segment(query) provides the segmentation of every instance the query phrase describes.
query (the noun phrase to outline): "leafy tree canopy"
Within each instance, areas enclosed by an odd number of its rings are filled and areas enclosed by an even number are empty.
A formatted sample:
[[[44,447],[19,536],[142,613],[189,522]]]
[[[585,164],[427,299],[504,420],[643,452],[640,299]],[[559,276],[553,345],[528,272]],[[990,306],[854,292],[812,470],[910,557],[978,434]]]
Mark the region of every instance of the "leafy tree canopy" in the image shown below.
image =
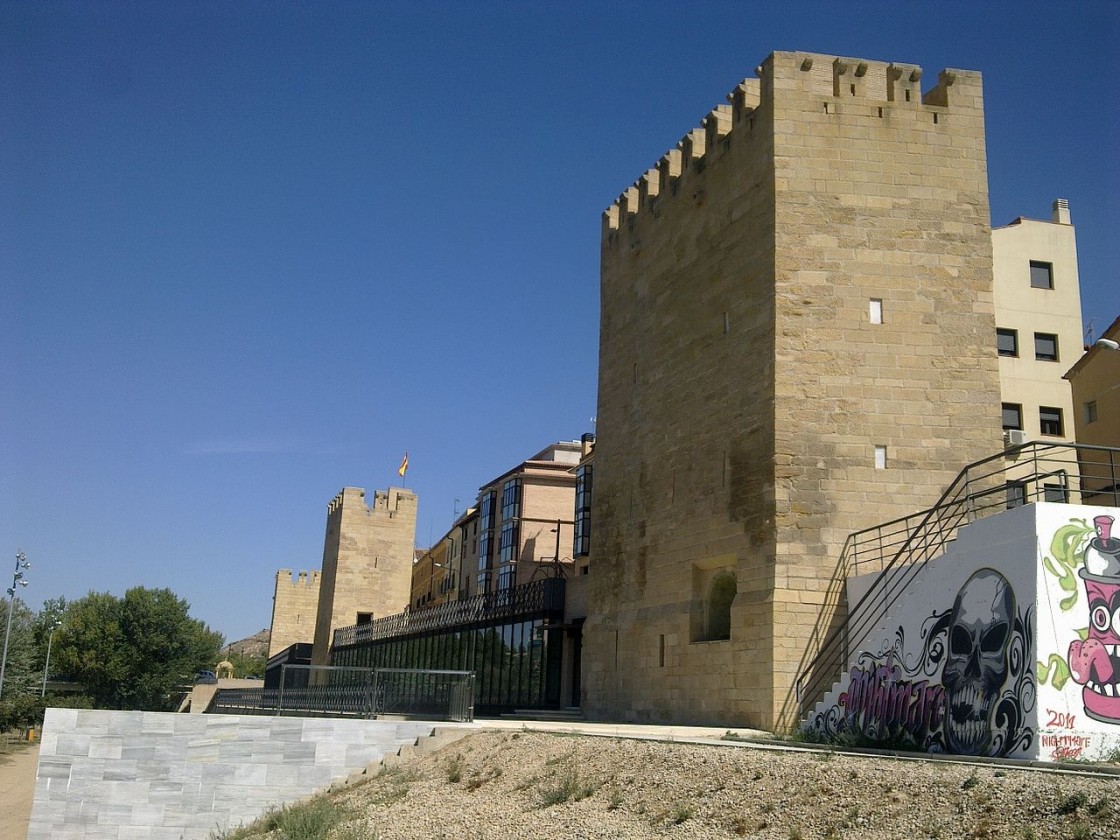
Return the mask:
[[[57,669],[83,685],[97,707],[119,709],[169,710],[184,684],[191,683],[198,670],[214,668],[222,641],[221,635],[189,615],[189,604],[169,590],[138,587],[128,590],[122,599],[107,593],[92,593],[66,606],[64,621],[54,640]]]
[[[30,693],[33,688],[37,688],[37,652],[34,635],[34,615],[21,599],[15,597],[14,602],[5,597],[0,604],[0,634],[7,634],[8,639],[7,656],[5,664],[2,694],[3,699]],[[8,632],[8,610],[12,606],[10,632]],[[0,638],[1,646],[4,638]]]

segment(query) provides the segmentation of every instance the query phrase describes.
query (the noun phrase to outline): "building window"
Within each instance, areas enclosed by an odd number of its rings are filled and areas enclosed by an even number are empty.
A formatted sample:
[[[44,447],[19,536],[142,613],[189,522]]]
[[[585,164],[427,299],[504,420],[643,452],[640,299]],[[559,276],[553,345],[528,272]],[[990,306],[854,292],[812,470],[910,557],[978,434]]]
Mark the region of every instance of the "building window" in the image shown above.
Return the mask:
[[[1053,264],[1049,262],[1035,261],[1031,259],[1030,264],[1030,283],[1033,288],[1046,289],[1053,289]]]
[[[500,534],[499,553],[499,560],[502,566],[518,562],[518,537],[519,527],[517,521],[510,521],[503,524]]]
[[[734,574],[728,572],[719,574],[713,579],[708,594],[706,640],[723,640],[730,639],[731,619],[731,607],[736,595],[737,586]]]
[[[1008,482],[1006,486],[1006,505],[1007,509],[1012,509],[1024,505],[1026,496],[1024,483],[1019,482]]]
[[[1084,404],[1084,412],[1086,425],[1096,422],[1098,418],[1097,401],[1091,401]]]
[[[1062,412],[1060,408],[1054,407],[1040,406],[1039,412],[1040,430],[1041,434],[1045,435],[1062,436],[1063,432]]]
[[[496,493],[492,491],[483,496],[482,500],[480,517],[482,530],[486,531],[494,529],[495,521]]]
[[[575,556],[587,556],[590,552],[590,522],[592,499],[593,470],[591,464],[584,464],[577,469],[576,478],[576,497],[574,550]]]
[[[871,324],[883,324],[883,314],[882,299],[870,299],[869,314]]]
[[[498,591],[504,591],[513,588],[516,576],[516,565],[506,565],[499,568],[498,587]]]
[[[1054,362],[1058,361],[1058,340],[1057,336],[1053,334],[1035,333],[1034,336],[1036,360]]]
[[[490,568],[493,555],[493,531],[484,531],[479,540],[478,567],[480,571],[485,570]]]
[[[520,479],[512,479],[503,484],[502,505],[501,517],[503,521],[509,520],[519,516],[521,499],[521,491],[522,483]]]
[[[1043,490],[1045,502],[1058,503],[1068,503],[1068,493],[1065,487],[1060,484],[1044,484]]]
[[[1002,426],[1003,430],[1023,430],[1022,415],[1022,406],[1018,404],[1001,403],[1002,415]]]
[[[885,469],[887,460],[887,447],[883,445],[876,445],[874,448],[874,464],[876,469]]]
[[[1017,331],[1012,329],[997,329],[997,345],[999,356],[1018,357],[1018,349]]]
[[[490,590],[490,580],[491,576],[489,572],[488,572],[478,574],[477,579],[477,592],[480,594],[487,594]]]

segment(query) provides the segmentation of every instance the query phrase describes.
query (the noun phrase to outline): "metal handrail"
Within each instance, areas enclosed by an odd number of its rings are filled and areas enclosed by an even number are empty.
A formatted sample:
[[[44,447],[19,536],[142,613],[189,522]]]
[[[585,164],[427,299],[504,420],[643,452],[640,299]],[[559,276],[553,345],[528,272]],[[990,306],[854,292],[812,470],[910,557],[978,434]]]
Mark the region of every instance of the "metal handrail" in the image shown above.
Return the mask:
[[[857,649],[928,562],[941,555],[961,526],[1008,508],[1008,494],[1015,491],[1021,504],[1034,500],[1068,501],[1071,495],[1107,498],[1107,503],[1120,505],[1120,449],[1082,444],[1051,444],[1034,442],[1016,446],[962,468],[932,508],[850,534],[842,550],[833,584],[859,573],[859,566],[877,561],[880,574],[860,599],[850,607],[844,620],[829,632],[815,655],[800,670],[794,685],[802,720],[838,677],[850,650]],[[830,587],[840,599],[841,586]]]
[[[496,592],[481,594],[465,599],[448,602],[424,609],[408,611],[380,618],[368,623],[339,628],[334,631],[332,648],[477,624],[550,610],[563,611],[564,578],[547,578]]]

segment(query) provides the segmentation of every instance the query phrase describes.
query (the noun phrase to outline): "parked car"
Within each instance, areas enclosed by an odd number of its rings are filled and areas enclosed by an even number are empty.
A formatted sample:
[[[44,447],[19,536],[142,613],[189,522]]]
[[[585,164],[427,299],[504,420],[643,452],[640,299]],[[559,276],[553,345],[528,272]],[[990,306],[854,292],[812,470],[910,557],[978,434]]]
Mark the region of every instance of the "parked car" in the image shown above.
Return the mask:
[[[209,670],[205,670],[198,672],[195,682],[197,684],[217,684],[218,679],[215,673]]]

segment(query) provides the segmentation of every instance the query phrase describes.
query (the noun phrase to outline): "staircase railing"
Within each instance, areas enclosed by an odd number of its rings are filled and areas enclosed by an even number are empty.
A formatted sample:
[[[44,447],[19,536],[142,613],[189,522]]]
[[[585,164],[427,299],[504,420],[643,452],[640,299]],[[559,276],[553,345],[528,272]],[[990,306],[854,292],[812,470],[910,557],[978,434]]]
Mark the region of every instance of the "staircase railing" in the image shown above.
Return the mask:
[[[795,685],[800,720],[805,718],[839,677],[851,651],[859,651],[869,635],[926,565],[945,551],[961,526],[1004,510],[1037,501],[1120,506],[1120,449],[1090,445],[1026,443],[964,467],[931,509],[851,534],[845,542],[831,591],[839,592],[835,606],[840,607],[847,577],[879,571],[878,576],[859,600],[849,607],[843,620],[828,632],[815,656],[800,669]],[[818,624],[831,620],[824,610]]]

